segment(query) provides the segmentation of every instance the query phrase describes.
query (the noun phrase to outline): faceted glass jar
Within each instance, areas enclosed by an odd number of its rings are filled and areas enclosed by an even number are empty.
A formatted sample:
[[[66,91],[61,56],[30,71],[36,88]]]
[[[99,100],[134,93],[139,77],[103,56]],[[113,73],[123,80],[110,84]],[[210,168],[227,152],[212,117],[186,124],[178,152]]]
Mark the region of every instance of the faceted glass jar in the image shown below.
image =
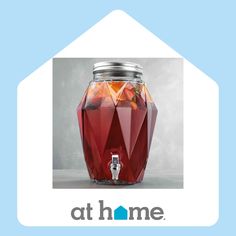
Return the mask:
[[[157,113],[157,109],[142,79],[142,69],[139,65],[131,63],[103,62],[94,65],[94,79],[90,83],[77,109],[77,113],[84,154],[85,159],[90,178],[98,183],[111,184],[134,184],[142,181],[144,176],[154,129]]]

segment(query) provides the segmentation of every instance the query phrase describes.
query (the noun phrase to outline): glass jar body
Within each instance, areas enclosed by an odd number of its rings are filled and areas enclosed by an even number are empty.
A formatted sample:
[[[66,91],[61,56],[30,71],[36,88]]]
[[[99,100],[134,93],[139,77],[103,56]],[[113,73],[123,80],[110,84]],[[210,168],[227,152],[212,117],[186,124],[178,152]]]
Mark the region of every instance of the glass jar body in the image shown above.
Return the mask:
[[[147,89],[145,84],[141,79],[137,79],[130,77],[106,77],[95,78],[91,81],[77,109],[77,113],[84,154],[85,159],[90,178],[98,183],[111,184],[134,184],[142,181],[147,162],[157,114],[157,109]]]

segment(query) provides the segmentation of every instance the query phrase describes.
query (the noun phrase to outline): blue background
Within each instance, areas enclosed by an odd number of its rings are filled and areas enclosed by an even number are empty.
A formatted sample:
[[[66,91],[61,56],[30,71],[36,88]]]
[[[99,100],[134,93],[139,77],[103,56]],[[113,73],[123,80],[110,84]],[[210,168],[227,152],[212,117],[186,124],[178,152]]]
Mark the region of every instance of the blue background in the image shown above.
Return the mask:
[[[1,184],[0,205],[0,235],[47,235],[51,234],[58,235],[105,235],[135,234],[164,235],[234,235],[236,230],[234,226],[235,222],[235,174],[236,159],[235,146],[235,129],[236,73],[236,61],[235,57],[236,51],[236,34],[235,30],[236,16],[236,5],[233,0],[215,1],[208,0],[188,1],[173,1],[125,0],[43,1],[0,1],[0,73],[1,77],[0,96],[0,144],[1,163],[0,178]],[[42,64],[114,9],[120,9],[125,11],[190,61],[215,80],[220,87],[220,218],[216,225],[209,227],[118,228],[37,227],[24,227],[17,221],[16,214],[16,92],[17,84]]]

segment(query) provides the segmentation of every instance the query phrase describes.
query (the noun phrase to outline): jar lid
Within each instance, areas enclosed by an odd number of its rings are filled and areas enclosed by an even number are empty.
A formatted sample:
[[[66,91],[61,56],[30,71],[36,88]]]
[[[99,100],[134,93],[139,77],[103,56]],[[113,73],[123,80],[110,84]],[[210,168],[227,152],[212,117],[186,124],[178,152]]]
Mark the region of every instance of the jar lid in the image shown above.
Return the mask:
[[[143,68],[138,64],[131,62],[116,62],[107,61],[103,62],[99,62],[94,64],[93,71],[94,74],[98,73],[107,72],[133,72],[139,74],[143,74]]]

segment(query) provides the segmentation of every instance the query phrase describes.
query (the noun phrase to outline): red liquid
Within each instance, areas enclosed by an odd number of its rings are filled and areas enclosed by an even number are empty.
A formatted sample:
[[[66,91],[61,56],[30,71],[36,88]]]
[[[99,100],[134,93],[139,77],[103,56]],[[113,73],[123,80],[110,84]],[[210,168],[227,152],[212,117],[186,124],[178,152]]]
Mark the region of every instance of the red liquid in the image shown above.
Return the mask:
[[[144,84],[140,83],[133,83],[121,81],[114,81],[110,82],[104,81],[102,82],[92,82],[90,85],[77,109],[77,112],[82,140],[85,159],[90,177],[92,179],[103,182],[109,182],[112,178],[110,167],[112,154],[118,154],[121,166],[119,177],[119,183],[131,184],[142,181],[146,165],[157,114],[157,110]]]

